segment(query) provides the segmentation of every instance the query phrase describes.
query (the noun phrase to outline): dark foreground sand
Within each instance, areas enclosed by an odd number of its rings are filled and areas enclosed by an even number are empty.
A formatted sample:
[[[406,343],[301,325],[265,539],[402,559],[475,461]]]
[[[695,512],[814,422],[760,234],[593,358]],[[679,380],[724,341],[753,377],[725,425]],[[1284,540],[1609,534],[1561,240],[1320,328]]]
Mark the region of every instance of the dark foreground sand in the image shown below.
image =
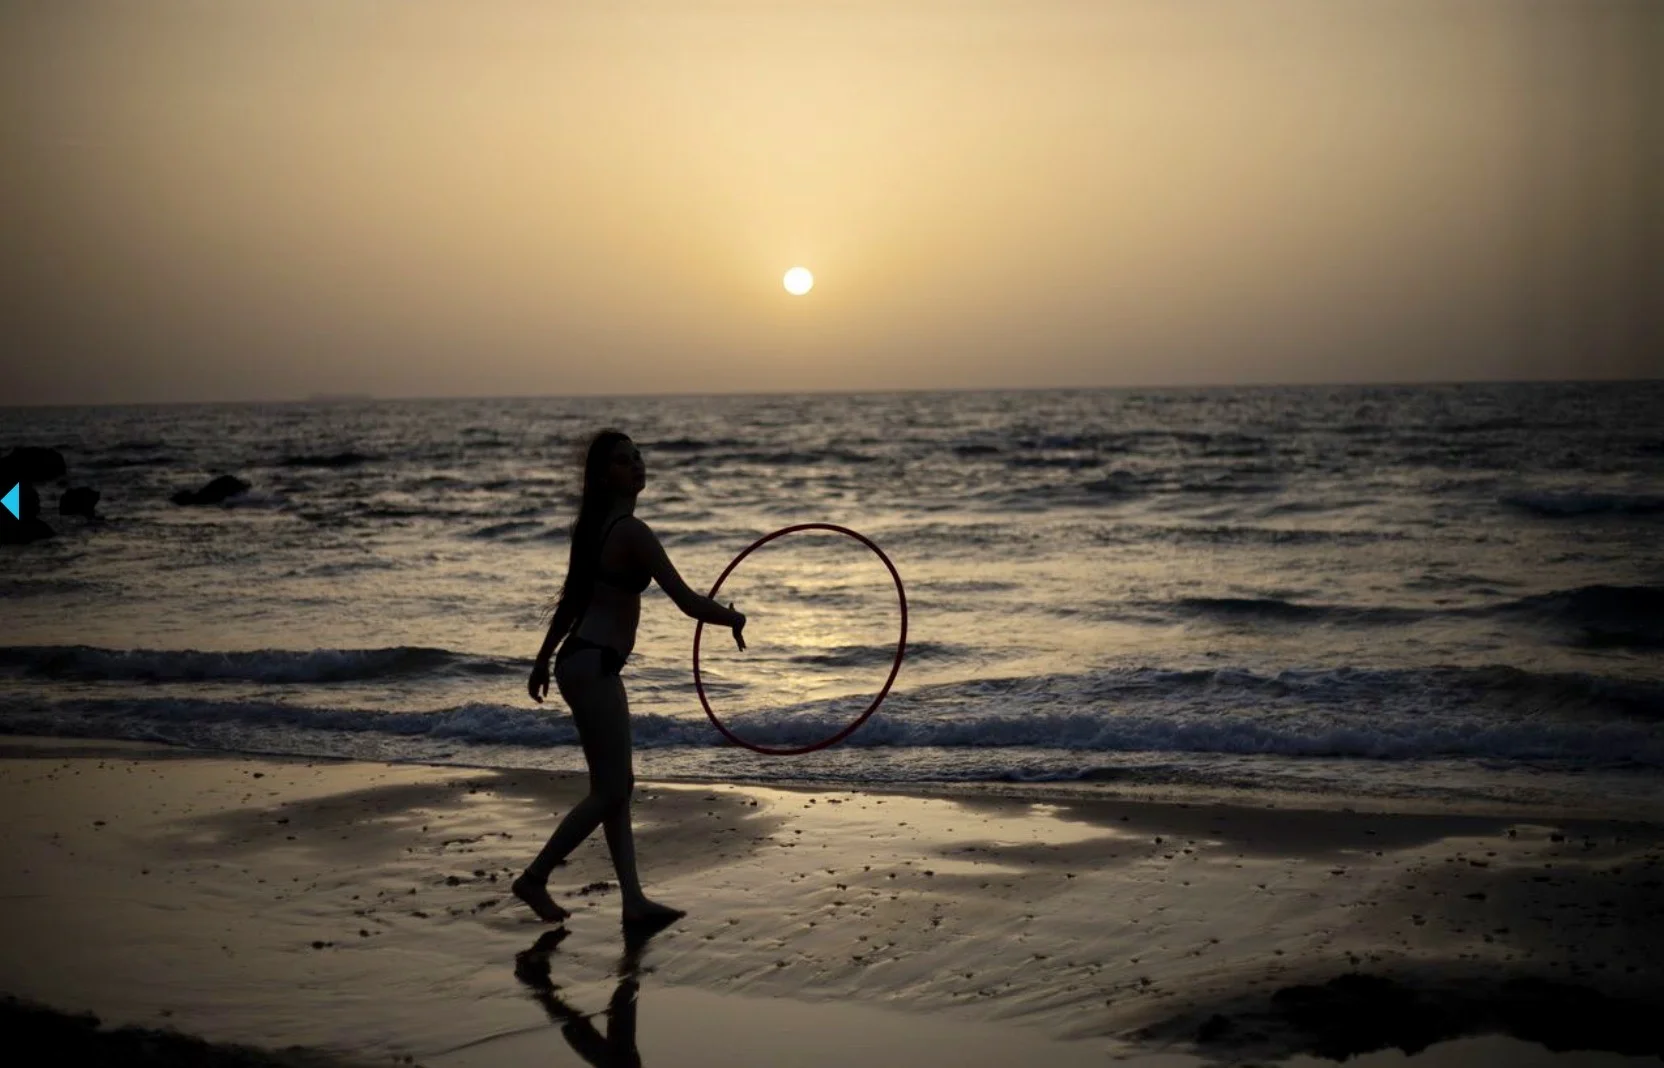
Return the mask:
[[[677,1065],[1107,1064],[1304,1064],[1374,1049],[1359,1065],[1657,1064],[1664,1040],[1664,826],[1533,813],[1368,813],[1110,796],[1019,798],[982,793],[937,796],[650,784],[637,786],[637,842],[649,891],[691,915],[645,941],[621,936],[611,870],[599,836],[556,873],[551,889],[576,915],[557,935],[509,897],[506,886],[582,788],[582,780],[539,773],[236,757],[108,743],[10,739],[0,746],[0,842],[6,850],[0,989],[60,1011],[98,1013],[104,1030],[9,1006],[7,1033],[45,1033],[72,1060],[125,1025],[286,1051],[282,1056],[435,1066],[620,1064]],[[259,1053],[193,1048],[194,1063],[254,1065]],[[1538,1046],[1607,1052],[1556,1056]]]

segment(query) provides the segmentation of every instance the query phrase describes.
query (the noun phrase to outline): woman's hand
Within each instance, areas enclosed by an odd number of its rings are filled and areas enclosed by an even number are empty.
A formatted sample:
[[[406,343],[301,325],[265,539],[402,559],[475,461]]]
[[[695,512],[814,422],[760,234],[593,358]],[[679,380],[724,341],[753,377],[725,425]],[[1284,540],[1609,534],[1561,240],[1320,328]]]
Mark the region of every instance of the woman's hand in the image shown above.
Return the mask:
[[[739,621],[732,629],[735,640],[740,651],[744,651],[746,647],[743,635],[743,630],[746,620],[744,613],[735,612],[739,616]],[[730,611],[734,611],[733,603],[731,601],[728,607]]]
[[[544,658],[538,658],[535,662],[528,683],[528,693],[535,702],[541,703],[548,692],[550,681],[550,674],[549,661]]]

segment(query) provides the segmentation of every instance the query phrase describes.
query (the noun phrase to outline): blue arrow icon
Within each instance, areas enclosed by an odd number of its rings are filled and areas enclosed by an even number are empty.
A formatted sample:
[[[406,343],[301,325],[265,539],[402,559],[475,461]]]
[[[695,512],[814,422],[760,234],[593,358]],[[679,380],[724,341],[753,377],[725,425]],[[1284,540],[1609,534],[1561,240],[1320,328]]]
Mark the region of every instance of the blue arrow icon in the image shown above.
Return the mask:
[[[15,485],[0,500],[7,510],[11,512],[15,518],[21,519],[19,499],[20,483]]]

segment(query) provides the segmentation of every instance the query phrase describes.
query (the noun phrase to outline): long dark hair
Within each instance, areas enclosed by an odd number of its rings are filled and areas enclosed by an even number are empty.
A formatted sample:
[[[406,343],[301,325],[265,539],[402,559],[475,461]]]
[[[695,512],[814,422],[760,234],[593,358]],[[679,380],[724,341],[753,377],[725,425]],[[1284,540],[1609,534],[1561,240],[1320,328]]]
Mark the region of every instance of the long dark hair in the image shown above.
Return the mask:
[[[554,642],[558,643],[570,631],[586,610],[593,594],[600,553],[601,524],[614,500],[608,483],[612,455],[617,444],[631,440],[627,434],[614,428],[603,428],[592,437],[584,453],[582,482],[578,515],[569,529],[570,541],[568,572],[558,597],[544,607],[543,619],[553,615]]]

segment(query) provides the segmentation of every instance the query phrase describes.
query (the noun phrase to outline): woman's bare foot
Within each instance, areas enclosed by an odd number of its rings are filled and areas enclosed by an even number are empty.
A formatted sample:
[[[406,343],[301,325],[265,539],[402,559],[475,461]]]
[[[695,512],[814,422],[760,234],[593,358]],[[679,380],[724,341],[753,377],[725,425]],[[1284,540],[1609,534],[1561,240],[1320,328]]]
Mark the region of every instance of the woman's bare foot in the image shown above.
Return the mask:
[[[686,915],[686,911],[667,906],[644,898],[640,902],[624,905],[622,921],[625,925],[660,926],[671,922]]]
[[[529,906],[543,921],[550,923],[562,923],[570,913],[553,902],[544,884],[533,882],[523,874],[512,883],[510,888],[513,895]]]

